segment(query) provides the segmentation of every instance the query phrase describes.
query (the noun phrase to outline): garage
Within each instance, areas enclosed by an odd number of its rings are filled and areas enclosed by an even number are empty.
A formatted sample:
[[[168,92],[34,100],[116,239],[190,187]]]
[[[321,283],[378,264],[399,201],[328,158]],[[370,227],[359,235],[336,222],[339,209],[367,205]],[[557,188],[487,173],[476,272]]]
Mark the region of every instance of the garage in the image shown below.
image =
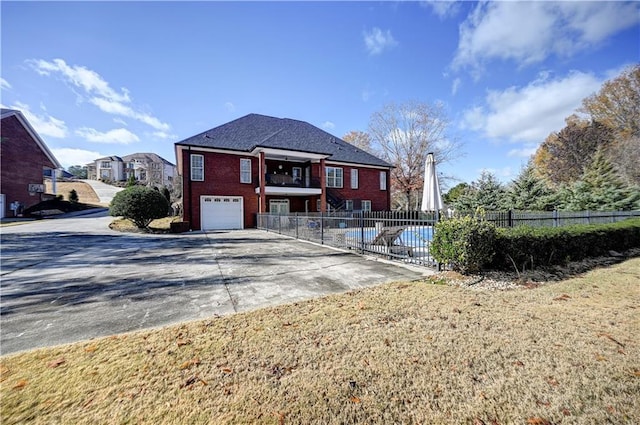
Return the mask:
[[[243,229],[244,216],[243,199],[241,196],[201,196],[200,208],[201,214],[201,230],[207,230]]]

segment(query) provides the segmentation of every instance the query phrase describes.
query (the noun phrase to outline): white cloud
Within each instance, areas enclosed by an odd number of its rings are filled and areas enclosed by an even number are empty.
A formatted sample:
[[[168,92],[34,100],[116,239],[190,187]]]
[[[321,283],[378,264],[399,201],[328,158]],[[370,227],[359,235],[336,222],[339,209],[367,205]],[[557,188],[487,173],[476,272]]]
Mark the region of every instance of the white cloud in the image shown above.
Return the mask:
[[[513,142],[538,143],[543,141],[550,132],[559,130],[563,127],[565,118],[572,114],[581,105],[582,99],[595,92],[600,88],[602,81],[591,74],[579,72],[573,72],[561,79],[549,79],[547,74],[523,87],[510,87],[502,91],[489,91],[487,95],[483,106],[476,106],[465,111],[463,119],[463,127],[484,133],[487,138],[507,139]]]
[[[115,117],[117,118],[113,118],[113,122],[121,125],[128,126],[128,125],[123,119],[119,118]]]
[[[329,121],[325,121],[322,125],[322,128],[326,130],[331,130],[335,128],[335,124],[333,122]]]
[[[452,90],[451,88],[452,95],[456,95],[461,85],[461,79],[459,78],[455,78],[452,84]]]
[[[419,3],[424,7],[430,7],[437,16],[442,20],[454,16],[458,13],[460,9],[460,5],[458,2],[451,0],[426,0]]]
[[[229,112],[234,112],[235,110],[235,105],[231,102],[227,102],[224,104],[224,108]]]
[[[94,160],[106,156],[98,152],[79,149],[71,148],[61,148],[55,149],[51,149],[51,151],[65,169],[74,165],[85,165],[94,161]]]
[[[381,53],[386,49],[390,49],[398,44],[393,37],[390,30],[383,32],[380,28],[374,27],[370,32],[364,31],[364,40],[366,48],[371,55],[377,55]]]
[[[361,93],[361,97],[364,102],[366,102],[371,99],[371,98],[375,93],[375,92],[368,89],[364,89]]]
[[[139,141],[138,136],[128,130],[123,128],[113,129],[106,132],[100,132],[92,128],[83,127],[76,130],[75,134],[85,139],[90,142],[96,143],[115,144],[122,144],[127,145]]]
[[[483,172],[488,172],[496,176],[499,180],[510,179],[514,176],[513,168],[511,166],[507,166],[502,168],[482,168],[477,170],[478,174],[480,174]]]
[[[95,95],[119,102],[131,102],[127,88],[122,88],[119,92],[111,88],[109,84],[97,73],[85,67],[76,65],[72,66],[67,65],[65,61],[61,59],[55,59],[50,62],[43,60],[32,60],[26,61],[41,75],[48,75],[58,72],[69,82],[75,86],[82,88],[90,95]]]
[[[21,102],[17,102],[9,108],[21,111],[24,116],[40,136],[47,136],[55,138],[63,138],[67,136],[67,128],[64,121],[56,118],[45,113],[41,115],[35,113],[31,111],[29,106]]]
[[[460,35],[458,48],[452,65],[454,69],[469,67],[476,72],[482,69],[483,64],[491,59],[513,60],[521,65],[537,63],[552,55],[567,57],[581,51],[598,45],[614,34],[640,22],[640,7],[638,3],[608,2],[503,2],[481,2],[460,26]]]
[[[4,90],[11,89],[12,87],[10,83],[6,80],[5,79],[0,77],[0,88]]]
[[[131,98],[127,89],[114,90],[98,73],[83,66],[69,66],[63,59],[55,59],[50,62],[43,60],[28,60],[27,62],[38,74],[48,76],[52,74],[61,75],[64,81],[71,85],[73,90],[78,87],[83,90],[91,103],[104,112],[134,119],[150,126],[159,131],[168,131],[171,127],[148,113],[137,110],[131,106]]]
[[[175,135],[167,132],[157,131],[150,134],[151,137],[157,139],[165,140],[170,139],[175,139],[178,137]]]
[[[507,155],[509,157],[517,157],[528,158],[532,156],[537,150],[537,146],[526,146],[526,147],[514,149],[510,150]]]

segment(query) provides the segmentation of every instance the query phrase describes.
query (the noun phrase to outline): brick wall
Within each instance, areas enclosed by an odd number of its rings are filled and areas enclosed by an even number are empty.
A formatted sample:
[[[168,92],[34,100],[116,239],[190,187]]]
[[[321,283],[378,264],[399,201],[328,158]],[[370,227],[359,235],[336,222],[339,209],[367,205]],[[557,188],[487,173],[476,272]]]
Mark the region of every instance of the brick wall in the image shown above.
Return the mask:
[[[43,168],[55,168],[37,143],[24,128],[16,116],[10,116],[2,119],[0,131],[1,138],[0,149],[1,166],[0,187],[1,193],[5,195],[5,216],[11,216],[12,212],[9,208],[11,203],[17,200],[26,208],[40,202],[40,194],[31,196],[28,191],[28,185],[32,183],[43,184]]]
[[[184,220],[189,221],[192,230],[200,230],[200,197],[204,195],[225,196],[242,196],[244,204],[244,228],[255,227],[255,215],[258,210],[258,195],[254,192],[258,182],[258,158],[247,156],[197,151],[193,148],[191,152],[184,148],[182,152],[183,174],[183,198]],[[204,181],[190,181],[190,154],[202,154],[204,158]],[[252,159],[252,182],[248,184],[240,183],[240,158]]]
[[[355,167],[330,164],[327,166],[343,168],[343,188],[330,188],[334,191],[343,199],[348,200],[354,200],[354,208],[359,209],[360,201],[365,200],[371,200],[372,211],[386,211],[390,210],[389,174],[389,170],[360,167]],[[358,170],[358,178],[359,180],[358,189],[351,189],[351,173],[354,168]],[[386,171],[387,185],[387,190],[380,190],[380,171]]]

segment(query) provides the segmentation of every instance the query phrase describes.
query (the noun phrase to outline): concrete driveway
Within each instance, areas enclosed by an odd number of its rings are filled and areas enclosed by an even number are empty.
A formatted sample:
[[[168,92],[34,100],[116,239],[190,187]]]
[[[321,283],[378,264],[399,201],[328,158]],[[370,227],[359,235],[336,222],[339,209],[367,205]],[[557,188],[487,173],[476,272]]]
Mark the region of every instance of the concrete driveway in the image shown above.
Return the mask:
[[[107,229],[111,218],[104,213],[74,218],[39,221],[1,228],[0,349],[3,354],[191,320],[227,314],[296,301],[392,281],[418,279],[430,272],[426,269],[407,268],[256,230],[169,235],[123,234]]]

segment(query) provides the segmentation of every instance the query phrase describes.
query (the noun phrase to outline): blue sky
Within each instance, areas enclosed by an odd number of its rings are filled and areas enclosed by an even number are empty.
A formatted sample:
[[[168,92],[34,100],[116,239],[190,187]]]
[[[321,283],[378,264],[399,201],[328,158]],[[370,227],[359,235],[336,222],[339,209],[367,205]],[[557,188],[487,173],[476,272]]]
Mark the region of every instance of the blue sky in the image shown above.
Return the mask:
[[[486,168],[506,182],[515,177],[529,156],[550,132],[559,130],[585,97],[597,91],[605,80],[614,77],[626,66],[640,61],[640,3],[626,2],[236,2],[1,2],[1,104],[22,110],[63,165],[84,164],[102,156],[152,151],[175,163],[174,143],[252,112],[307,121],[340,137],[352,130],[366,131],[372,114],[388,103],[415,100],[431,103],[442,102],[450,118],[449,137],[462,141],[464,157],[439,165],[441,172],[471,183]]]

